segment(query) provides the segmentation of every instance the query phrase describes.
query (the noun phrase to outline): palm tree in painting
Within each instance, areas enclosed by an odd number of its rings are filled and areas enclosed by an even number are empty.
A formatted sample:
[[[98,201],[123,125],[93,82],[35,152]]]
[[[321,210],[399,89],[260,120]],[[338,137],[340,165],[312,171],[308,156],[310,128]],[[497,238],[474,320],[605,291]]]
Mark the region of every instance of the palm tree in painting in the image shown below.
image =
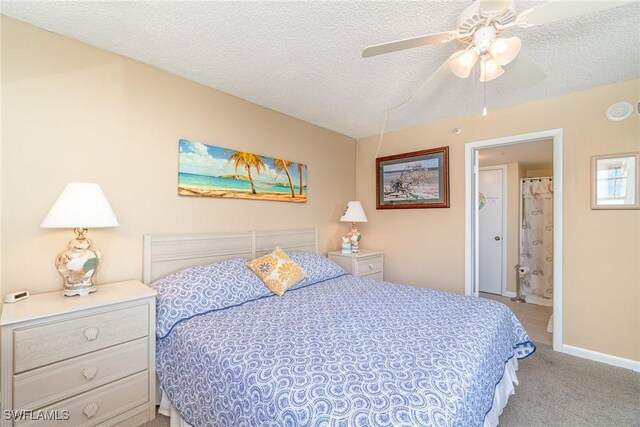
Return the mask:
[[[251,169],[252,167],[256,169],[258,175],[260,175],[261,170],[267,170],[262,157],[251,153],[246,152],[242,152],[236,151],[229,157],[228,162],[230,163],[234,163],[236,173],[239,167],[245,167],[250,183],[251,189],[252,194],[257,194],[251,173]]]
[[[302,195],[303,193],[303,183],[302,174],[303,168],[306,169],[306,165],[305,164],[297,163],[297,165],[299,176],[299,194]]]
[[[294,188],[289,170],[288,170],[292,163],[293,162],[281,159],[274,159],[274,165],[276,168],[277,173],[276,180],[281,172],[285,172],[288,179],[289,184],[292,198],[295,198]]]

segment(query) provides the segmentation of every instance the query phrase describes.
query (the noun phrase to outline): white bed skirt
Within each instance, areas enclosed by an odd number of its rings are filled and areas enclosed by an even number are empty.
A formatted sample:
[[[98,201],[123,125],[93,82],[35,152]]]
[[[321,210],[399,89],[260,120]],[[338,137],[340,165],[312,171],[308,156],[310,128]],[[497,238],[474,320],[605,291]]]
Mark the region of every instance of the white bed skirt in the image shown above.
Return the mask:
[[[161,388],[161,398],[158,413],[166,416],[170,418],[170,427],[193,427],[185,421],[171,403],[168,397],[165,392]]]
[[[494,427],[498,425],[499,421],[499,417],[502,413],[504,408],[507,404],[509,397],[515,393],[515,387],[513,386],[519,384],[516,372],[518,368],[518,359],[514,355],[505,365],[505,370],[502,378],[495,388],[493,403],[491,410],[486,415],[483,427]]]
[[[495,388],[493,403],[491,410],[487,414],[485,418],[483,427],[494,427],[498,425],[499,421],[499,417],[507,403],[510,396],[515,393],[515,385],[519,384],[516,372],[518,368],[518,361],[516,357],[512,357],[505,365],[505,370],[502,378]],[[164,390],[162,390],[159,411],[160,414],[170,417],[170,427],[193,427],[185,421],[171,403]]]

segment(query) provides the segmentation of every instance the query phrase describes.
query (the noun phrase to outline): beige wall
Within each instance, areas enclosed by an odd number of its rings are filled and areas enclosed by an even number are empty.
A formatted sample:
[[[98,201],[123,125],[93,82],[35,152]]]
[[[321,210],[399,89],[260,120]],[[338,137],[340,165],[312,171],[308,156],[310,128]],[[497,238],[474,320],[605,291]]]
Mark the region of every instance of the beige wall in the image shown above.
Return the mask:
[[[38,292],[61,289],[61,280],[53,266],[54,258],[73,236],[72,232],[40,229],[39,225],[66,183],[72,181],[97,182],[102,186],[121,224],[119,228],[90,231],[90,236],[104,254],[103,268],[98,274],[99,282],[138,278],[142,276],[142,235],[146,233],[184,233],[319,227],[321,252],[337,248],[343,230],[338,220],[345,203],[355,196],[355,141],[351,139],[186,80],[160,70],[8,18],[2,17],[2,183],[2,291],[6,293],[20,289]],[[308,165],[309,200],[306,204],[188,197],[177,196],[178,138],[183,138],[302,162]]]
[[[520,191],[520,183],[522,178],[526,176],[525,170],[521,163],[517,163],[518,185],[518,222],[517,229],[518,227],[517,234],[517,262],[519,265],[520,259],[520,235],[521,231],[520,226],[520,218],[522,214],[521,212],[520,199],[521,196]],[[514,276],[517,274],[514,268]],[[514,282],[514,289],[516,286]],[[515,282],[515,276],[514,279]]]
[[[515,267],[519,262],[519,230],[520,194],[519,165],[517,162],[507,163],[507,243],[506,247],[507,253],[507,291],[516,293],[516,281],[517,275]]]
[[[440,146],[450,146],[451,208],[444,209],[375,210],[375,156],[378,140],[377,136],[361,139],[359,144],[358,193],[370,221],[360,227],[363,235],[362,247],[385,250],[385,278],[389,280],[464,293],[464,222],[465,215],[464,160],[464,145],[469,142],[557,128],[564,128],[564,343],[570,345],[640,361],[640,211],[596,211],[590,209],[590,155],[636,151],[640,150],[640,118],[636,115],[622,122],[611,122],[605,118],[605,111],[611,103],[624,100],[634,104],[640,97],[640,80],[636,79],[490,112],[487,117],[478,116],[464,117],[388,133],[378,155],[383,156]],[[457,136],[450,131],[456,126],[463,132]]]
[[[525,175],[529,177],[542,177],[553,176],[553,168],[551,164],[548,168],[538,169],[527,169]]]

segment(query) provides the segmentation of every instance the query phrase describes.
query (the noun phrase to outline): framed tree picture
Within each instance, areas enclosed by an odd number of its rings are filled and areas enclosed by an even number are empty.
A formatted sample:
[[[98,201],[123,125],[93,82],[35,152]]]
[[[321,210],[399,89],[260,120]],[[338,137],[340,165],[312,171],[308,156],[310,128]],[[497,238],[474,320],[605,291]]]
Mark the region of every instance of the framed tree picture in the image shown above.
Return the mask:
[[[377,198],[376,205],[377,209],[449,208],[449,163],[448,156],[449,146],[377,158],[376,163],[376,182]]]

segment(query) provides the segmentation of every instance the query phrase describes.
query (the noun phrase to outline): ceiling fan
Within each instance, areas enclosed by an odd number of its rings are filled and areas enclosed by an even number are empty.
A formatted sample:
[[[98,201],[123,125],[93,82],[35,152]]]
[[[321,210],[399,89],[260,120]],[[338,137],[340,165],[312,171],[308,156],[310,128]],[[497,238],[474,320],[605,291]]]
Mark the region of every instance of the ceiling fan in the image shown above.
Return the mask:
[[[509,75],[523,87],[530,87],[544,80],[546,76],[540,68],[521,53],[521,39],[515,36],[507,38],[501,37],[505,31],[515,27],[525,29],[629,3],[634,0],[582,1],[553,1],[516,13],[514,0],[476,0],[460,14],[455,30],[416,37],[366,47],[362,54],[364,58],[407,49],[457,40],[467,46],[451,55],[414,95],[395,107],[396,108],[412,99],[419,93],[424,96],[434,90],[448,74],[447,68],[459,78],[468,78],[476,63],[480,62],[480,82],[486,82],[498,78],[507,70]]]

